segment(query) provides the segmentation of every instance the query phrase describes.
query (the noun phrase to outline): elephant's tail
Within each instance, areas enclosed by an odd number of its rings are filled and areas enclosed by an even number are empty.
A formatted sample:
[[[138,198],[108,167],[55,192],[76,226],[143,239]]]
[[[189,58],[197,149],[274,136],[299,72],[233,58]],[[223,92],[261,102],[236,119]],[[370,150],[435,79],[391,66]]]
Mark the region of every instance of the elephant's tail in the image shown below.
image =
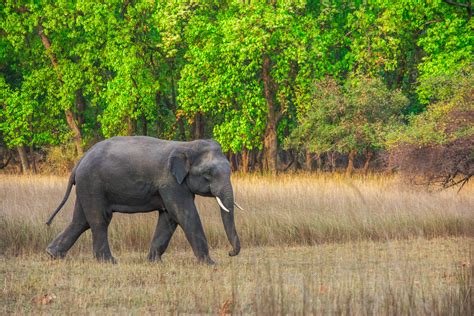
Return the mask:
[[[47,222],[46,221],[46,225],[50,226],[54,218],[64,205],[66,202],[69,196],[73,186],[75,183],[75,173],[80,161],[79,161],[73,169],[70,176],[68,183],[67,189],[65,195],[63,199],[59,205],[49,218]]]

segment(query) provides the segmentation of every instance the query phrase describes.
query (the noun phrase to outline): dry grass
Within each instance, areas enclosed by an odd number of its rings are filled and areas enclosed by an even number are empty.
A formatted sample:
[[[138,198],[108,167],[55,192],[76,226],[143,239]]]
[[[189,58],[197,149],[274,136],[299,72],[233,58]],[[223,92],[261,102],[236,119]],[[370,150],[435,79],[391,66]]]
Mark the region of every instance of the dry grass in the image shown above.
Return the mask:
[[[196,264],[194,256],[188,251],[171,250],[160,264],[148,264],[143,253],[130,252],[118,253],[122,261],[117,265],[101,264],[94,261],[89,254],[80,254],[62,261],[51,261],[41,254],[3,258],[0,262],[0,273],[3,289],[0,299],[0,313],[68,313],[122,314],[163,313],[217,313],[225,311],[234,313],[275,315],[288,313],[380,315],[397,314],[446,314],[469,315],[473,312],[469,282],[472,275],[469,269],[469,240],[461,238],[383,242],[364,242],[298,247],[257,247],[245,249],[239,257],[229,258],[223,248],[212,251],[220,265],[211,267]]]
[[[247,211],[237,211],[237,226],[244,247],[257,246],[310,245],[332,242],[345,242],[363,240],[383,240],[404,239],[417,237],[430,238],[449,236],[474,236],[474,189],[471,185],[457,195],[455,190],[431,193],[418,188],[408,187],[394,178],[378,177],[351,179],[335,176],[283,175],[276,177],[250,175],[233,177],[236,199]],[[51,239],[65,227],[71,218],[74,198],[74,191],[67,204],[49,228],[43,224],[62,198],[66,185],[66,177],[34,177],[0,176],[0,252],[14,255],[42,252]],[[115,214],[110,231],[112,250],[147,251],[156,223],[157,213],[131,215]],[[214,247],[228,247],[216,202],[210,198],[198,198],[197,203],[210,245]],[[180,230],[172,239],[172,248],[188,249],[188,244]],[[82,237],[73,249],[81,251],[84,247],[90,249],[90,237]]]
[[[156,222],[157,214],[114,215],[110,231],[112,249],[119,262],[117,266],[96,263],[92,257],[90,233],[86,233],[73,248],[65,261],[50,261],[43,253],[46,246],[71,218],[74,196],[49,228],[43,224],[63,196],[67,179],[62,177],[25,177],[0,175],[0,255],[1,313],[17,312],[46,313],[52,312],[135,313],[171,312],[283,314],[287,313],[344,314],[472,314],[472,248],[474,232],[474,187],[470,185],[458,194],[454,191],[430,192],[407,186],[394,178],[383,177],[353,178],[307,175],[270,176],[236,175],[233,180],[237,201],[247,210],[237,212],[237,227],[243,243],[243,251],[236,259],[225,256],[228,246],[214,199],[198,198],[197,203],[211,248],[211,256],[220,263],[215,267],[197,265],[182,232],[178,230],[161,264],[146,263],[146,255]]]

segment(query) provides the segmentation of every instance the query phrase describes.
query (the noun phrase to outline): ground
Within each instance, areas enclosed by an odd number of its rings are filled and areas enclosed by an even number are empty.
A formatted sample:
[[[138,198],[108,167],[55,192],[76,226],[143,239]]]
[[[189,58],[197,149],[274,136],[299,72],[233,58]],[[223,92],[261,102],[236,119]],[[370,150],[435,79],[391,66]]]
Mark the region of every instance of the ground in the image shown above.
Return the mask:
[[[218,262],[216,266],[199,265],[190,251],[172,251],[165,256],[163,262],[154,264],[148,263],[144,253],[118,253],[119,265],[99,264],[87,253],[60,261],[52,261],[42,254],[16,257],[3,257],[0,262],[3,289],[1,301],[1,313],[45,313],[54,312],[67,313],[88,312],[100,314],[120,312],[141,313],[146,312],[213,313],[226,312],[266,314],[306,313],[405,314],[409,313],[462,314],[468,311],[468,300],[463,305],[462,298],[469,299],[470,250],[473,240],[464,238],[444,238],[431,240],[421,239],[380,242],[363,242],[295,247],[256,247],[245,249],[238,257],[229,258],[224,250],[218,249],[211,250]]]
[[[211,248],[211,255],[218,263],[214,266],[198,264],[182,232],[178,230],[161,263],[147,263],[147,251],[156,221],[156,214],[115,215],[110,230],[112,251],[119,261],[117,265],[97,263],[92,256],[90,232],[85,233],[64,260],[53,261],[43,252],[49,241],[68,224],[71,214],[74,195],[49,229],[43,222],[62,198],[67,179],[59,177],[16,177],[0,176],[0,313],[65,313],[126,314],[159,313],[204,313],[285,314],[289,313],[336,314],[447,314],[473,315],[473,287],[474,223],[472,186],[458,194],[454,191],[432,192],[409,186],[394,178],[379,177],[350,179],[310,175],[270,177],[250,176],[237,176],[233,179],[236,198],[246,210],[236,214],[237,226],[244,247],[238,257],[227,257],[229,248],[215,202],[211,199],[198,199],[197,203]]]

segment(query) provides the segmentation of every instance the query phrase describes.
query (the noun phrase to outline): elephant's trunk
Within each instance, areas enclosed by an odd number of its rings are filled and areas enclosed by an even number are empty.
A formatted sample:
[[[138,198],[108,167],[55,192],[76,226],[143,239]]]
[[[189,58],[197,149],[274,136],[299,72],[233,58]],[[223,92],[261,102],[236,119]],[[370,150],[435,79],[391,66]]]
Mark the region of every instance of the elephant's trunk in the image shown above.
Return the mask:
[[[234,202],[232,186],[229,182],[216,196],[221,210],[221,215],[225,231],[228,239],[233,248],[233,250],[229,252],[229,255],[232,256],[238,255],[240,251],[240,241],[235,227],[234,214]]]

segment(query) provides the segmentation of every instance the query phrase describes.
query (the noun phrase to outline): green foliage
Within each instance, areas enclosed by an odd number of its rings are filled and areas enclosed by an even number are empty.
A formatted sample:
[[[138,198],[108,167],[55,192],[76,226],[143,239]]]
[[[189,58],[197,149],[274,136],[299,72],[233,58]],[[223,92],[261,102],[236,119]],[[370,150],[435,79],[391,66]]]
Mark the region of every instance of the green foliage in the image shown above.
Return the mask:
[[[471,103],[461,100],[472,77],[473,23],[465,6],[454,5],[442,0],[435,0],[420,4],[417,0],[329,1],[296,1],[272,2],[212,1],[172,2],[140,0],[99,2],[91,0],[22,2],[7,0],[0,4],[0,134],[6,146],[31,145],[35,148],[66,143],[80,136],[84,143],[117,135],[145,134],[162,138],[185,140],[192,139],[196,123],[205,126],[205,134],[198,137],[211,137],[221,142],[224,150],[237,153],[243,150],[265,150],[263,141],[270,125],[276,133],[279,144],[317,152],[336,151],[347,153],[351,151],[376,150],[399,143],[438,143],[470,133],[463,129],[453,133],[443,132],[442,120]],[[270,60],[266,92],[264,78],[264,60]],[[402,122],[399,117],[408,113],[408,118]],[[385,141],[389,129],[391,137]]]
[[[291,134],[286,144],[287,148],[301,148],[311,152],[322,153],[330,151],[337,151],[343,153],[354,151],[361,152],[368,149],[375,150],[383,147],[385,133],[400,121],[399,112],[407,105],[408,101],[404,95],[398,90],[389,90],[381,80],[364,77],[355,77],[348,80],[345,85],[338,84],[335,80],[328,78],[314,83],[311,101],[306,113],[300,120],[301,124]]]
[[[472,19],[467,21],[461,14],[452,14],[443,20],[435,23],[427,29],[426,35],[417,42],[423,49],[426,55],[418,66],[420,73],[419,80],[418,94],[420,101],[425,104],[442,100],[446,100],[453,97],[458,89],[457,85],[462,84],[462,77],[468,76],[472,76],[474,41],[474,37],[472,36],[474,23]]]
[[[425,112],[418,115],[412,115],[408,117],[408,124],[400,126],[400,128],[393,131],[389,134],[388,143],[389,147],[395,147],[401,144],[408,144],[420,146],[427,146],[440,145],[452,142],[458,139],[468,138],[474,136],[474,101],[472,91],[474,84],[473,68],[470,67],[461,73],[455,73],[450,76],[444,76],[442,81],[446,86],[441,89],[447,94],[439,94],[440,101],[430,104]]]
[[[262,74],[263,55],[268,54],[274,64],[272,76],[278,89],[274,92],[278,99],[281,113],[287,113],[291,96],[291,82],[294,77],[292,67],[299,62],[298,51],[301,47],[301,31],[297,15],[283,8],[274,9],[266,5],[245,6],[236,4],[224,12],[206,18],[217,21],[211,25],[204,19],[199,20],[189,28],[187,35],[192,41],[187,56],[188,62],[183,69],[179,86],[179,96],[180,106],[187,117],[191,118],[198,113],[205,113],[214,120],[214,136],[222,145],[224,149],[238,152],[244,149],[261,148],[261,140],[267,121],[268,108],[264,95],[264,87],[261,80]]]
[[[39,90],[38,82],[52,82],[47,80],[49,76],[54,76],[54,73],[48,73],[48,71],[36,71],[25,77],[20,89],[11,89],[5,81],[0,79],[0,103],[3,107],[0,113],[0,131],[6,144],[11,147],[21,145],[29,145],[33,144],[39,146],[47,144],[58,144],[62,137],[69,137],[67,130],[61,124],[60,113],[56,107],[50,106],[58,102],[53,93],[49,94],[44,91],[49,89],[54,90],[55,87],[45,85]]]

